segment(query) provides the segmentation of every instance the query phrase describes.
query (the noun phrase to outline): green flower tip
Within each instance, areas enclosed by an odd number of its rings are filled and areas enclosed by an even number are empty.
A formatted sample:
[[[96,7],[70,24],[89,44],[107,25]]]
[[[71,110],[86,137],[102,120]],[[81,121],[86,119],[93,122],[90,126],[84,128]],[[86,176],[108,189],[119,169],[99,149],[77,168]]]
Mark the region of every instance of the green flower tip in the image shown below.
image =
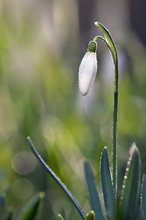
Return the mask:
[[[95,54],[97,47],[97,43],[93,40],[91,41],[90,41],[88,45],[88,49],[86,49],[90,52],[94,52]]]
[[[86,216],[86,220],[94,220],[95,214],[93,210],[92,210],[88,212]]]

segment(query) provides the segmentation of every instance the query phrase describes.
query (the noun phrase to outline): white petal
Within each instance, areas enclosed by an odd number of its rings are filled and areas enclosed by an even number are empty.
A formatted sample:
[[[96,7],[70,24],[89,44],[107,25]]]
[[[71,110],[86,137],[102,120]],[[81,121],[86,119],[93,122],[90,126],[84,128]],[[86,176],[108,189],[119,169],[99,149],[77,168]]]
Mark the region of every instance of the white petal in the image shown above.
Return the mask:
[[[88,94],[89,91],[95,79],[97,71],[97,64],[96,53],[92,52],[86,52],[86,53],[83,58],[80,65],[79,70],[79,75],[78,73],[79,80],[78,78],[79,82],[79,88],[82,95],[84,95]]]

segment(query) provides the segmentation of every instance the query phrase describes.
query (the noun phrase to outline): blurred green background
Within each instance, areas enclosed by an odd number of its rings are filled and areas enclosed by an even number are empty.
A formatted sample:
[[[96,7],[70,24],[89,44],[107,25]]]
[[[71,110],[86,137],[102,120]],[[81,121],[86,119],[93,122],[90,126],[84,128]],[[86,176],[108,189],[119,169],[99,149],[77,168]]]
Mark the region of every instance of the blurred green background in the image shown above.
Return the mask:
[[[100,1],[80,0],[76,1],[68,0],[0,0],[0,7],[0,192],[7,192],[7,203],[14,211],[14,219],[18,216],[21,209],[31,197],[40,191],[44,191],[46,196],[40,209],[38,219],[56,219],[57,213],[61,212],[70,219],[80,219],[69,200],[49,176],[45,172],[35,159],[26,143],[26,137],[29,135],[43,157],[76,197],[86,212],[90,209],[87,190],[83,172],[83,163],[86,159],[92,164],[98,185],[100,189],[99,162],[102,149],[106,145],[111,154],[112,131],[113,87],[113,64],[109,52],[100,42],[97,53],[99,64],[99,68],[95,85],[89,95],[83,97],[79,94],[77,80],[78,68],[80,61],[86,50],[88,42],[98,33],[92,22],[100,20],[111,32],[119,50],[120,72],[120,90],[118,132],[118,154],[120,175],[119,181],[124,174],[123,169],[128,156],[129,147],[135,142],[139,148],[142,156],[143,171],[146,171],[146,137],[145,133],[146,129],[146,60],[145,45],[146,39],[142,21],[146,20],[139,6],[146,3],[142,0],[139,4],[135,1]]]

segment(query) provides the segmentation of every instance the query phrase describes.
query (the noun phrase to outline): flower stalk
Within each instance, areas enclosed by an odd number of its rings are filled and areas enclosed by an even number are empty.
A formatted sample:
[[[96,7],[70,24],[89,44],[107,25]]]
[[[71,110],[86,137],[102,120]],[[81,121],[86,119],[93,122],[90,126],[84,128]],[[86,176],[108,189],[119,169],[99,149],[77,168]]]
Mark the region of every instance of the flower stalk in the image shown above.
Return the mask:
[[[117,126],[118,106],[118,90],[119,84],[118,86],[119,81],[118,60],[117,51],[116,46],[109,32],[101,23],[97,22],[95,22],[95,24],[99,29],[101,32],[103,36],[98,35],[94,37],[92,41],[90,41],[88,47],[88,51],[83,58],[80,65],[79,72],[79,87],[82,94],[82,95],[86,95],[87,94],[95,79],[97,70],[97,61],[91,62],[94,59],[88,58],[86,57],[88,53],[94,53],[94,57],[96,55],[96,51],[97,47],[95,47],[94,42],[95,42],[99,39],[103,41],[106,45],[110,51],[112,56],[115,68],[115,72],[114,93],[114,97],[113,116],[113,120],[112,141],[112,173],[113,187],[115,195],[115,199],[116,198],[117,192]],[[91,45],[92,47],[89,46]]]
[[[114,98],[113,115],[113,123],[112,140],[112,171],[113,185],[115,196],[116,199],[117,191],[117,125],[118,107],[118,99],[119,81],[119,77],[118,60],[117,49],[115,44],[109,32],[101,23],[97,22],[95,22],[95,24],[99,29],[102,32],[103,36],[97,36],[94,38],[99,38],[104,41],[105,45],[106,44],[110,51],[113,59],[115,70],[115,74],[114,91]]]

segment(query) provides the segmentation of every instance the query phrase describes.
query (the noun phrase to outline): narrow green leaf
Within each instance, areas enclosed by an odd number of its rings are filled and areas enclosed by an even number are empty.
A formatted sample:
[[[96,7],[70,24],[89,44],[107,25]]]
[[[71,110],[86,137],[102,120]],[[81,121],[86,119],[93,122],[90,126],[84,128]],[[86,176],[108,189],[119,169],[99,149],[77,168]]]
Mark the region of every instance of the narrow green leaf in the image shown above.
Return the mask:
[[[83,210],[78,202],[72,194],[68,189],[66,186],[55,173],[46,163],[36,149],[36,148],[33,144],[30,138],[31,137],[27,137],[27,140],[28,144],[30,147],[33,153],[38,160],[46,171],[54,180],[58,185],[65,193],[71,201],[78,212],[83,220],[85,219],[85,215],[84,210]]]
[[[103,193],[104,198],[105,206],[107,213],[108,219],[112,220],[113,218],[114,220],[115,212],[115,198],[113,190],[113,186],[111,178],[110,170],[109,165],[109,161],[108,156],[107,149],[108,148],[104,147],[101,157],[101,177]]]
[[[92,170],[89,163],[86,161],[84,164],[84,171],[88,187],[90,198],[90,200],[91,206],[95,213],[95,220],[104,220],[103,213],[101,206],[101,205],[98,192],[96,188],[96,187],[93,176]]]
[[[144,175],[143,178],[142,192],[142,208],[144,219],[145,220],[146,220],[146,175]]]
[[[64,219],[61,214],[58,214],[58,218],[56,219],[60,220],[64,220]]]
[[[140,193],[141,172],[141,161],[139,151],[135,144],[132,145],[130,152],[130,156],[127,164],[126,173],[124,178],[123,189],[121,200],[121,212],[123,219],[126,219],[130,220],[137,219],[137,216],[139,212]]]
[[[92,210],[88,212],[86,216],[86,220],[94,220],[95,218],[95,214],[93,210]]]
[[[99,29],[102,33],[104,37],[103,41],[105,38],[105,42],[108,46],[110,50],[113,57],[114,62],[116,65],[117,61],[117,50],[114,42],[109,31],[99,22],[96,21],[95,24]]]
[[[36,216],[39,206],[41,199],[44,198],[45,194],[42,192],[38,194],[33,197],[24,208],[21,213],[19,217],[18,216],[18,220],[34,220]]]

